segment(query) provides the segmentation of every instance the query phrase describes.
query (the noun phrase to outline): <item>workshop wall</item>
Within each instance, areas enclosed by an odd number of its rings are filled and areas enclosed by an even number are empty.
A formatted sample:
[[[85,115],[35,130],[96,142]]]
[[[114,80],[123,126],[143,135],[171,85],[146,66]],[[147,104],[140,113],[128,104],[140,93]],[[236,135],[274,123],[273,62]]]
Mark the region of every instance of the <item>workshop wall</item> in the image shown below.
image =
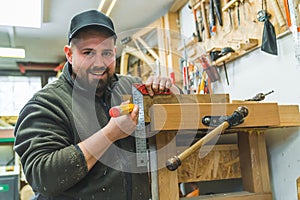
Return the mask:
[[[241,100],[252,97],[259,92],[268,92],[274,89],[274,93],[270,94],[264,101],[269,102],[276,102],[282,105],[287,104],[300,105],[300,91],[298,87],[300,84],[300,67],[297,66],[294,49],[294,41],[291,33],[277,40],[278,48],[278,56],[267,54],[258,49],[227,65],[229,80],[230,85],[227,85],[223,69],[219,67],[219,72],[221,76],[221,80],[213,84],[214,93],[230,93],[230,100]],[[300,127],[295,128],[286,128],[267,131],[266,136],[267,149],[269,156],[272,189],[275,200],[297,199],[296,179],[300,176],[300,161],[299,157],[300,147]]]
[[[254,50],[233,61],[226,64],[229,78],[229,86],[226,81],[224,69],[222,66],[218,67],[218,71],[220,75],[220,80],[212,84],[213,93],[229,93],[231,100],[242,100],[254,97],[258,92],[266,93],[273,90],[275,92],[271,94],[263,101],[270,102],[276,102],[281,105],[300,105],[300,91],[297,86],[300,85],[300,68],[295,58],[295,42],[292,34],[288,32],[277,39],[278,53],[278,57],[264,52],[258,47]],[[273,195],[273,199],[278,200],[297,199],[297,186],[296,181],[300,174],[300,161],[298,153],[300,150],[300,127],[288,128],[269,130],[266,133],[266,140],[270,171],[270,175]],[[190,23],[193,19],[191,11],[187,5],[181,11],[180,16],[180,20],[181,33],[184,38],[190,38],[195,30],[193,23]]]

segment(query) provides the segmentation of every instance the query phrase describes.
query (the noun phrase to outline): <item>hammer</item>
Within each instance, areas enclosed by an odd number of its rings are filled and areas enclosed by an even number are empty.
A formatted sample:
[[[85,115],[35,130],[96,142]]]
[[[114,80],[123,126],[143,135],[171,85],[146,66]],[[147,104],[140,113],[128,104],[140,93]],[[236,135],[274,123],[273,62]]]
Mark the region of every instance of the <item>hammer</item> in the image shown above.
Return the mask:
[[[199,149],[205,144],[219,134],[224,132],[224,130],[234,125],[242,123],[244,118],[248,115],[248,109],[245,107],[238,107],[236,111],[234,111],[232,115],[228,117],[218,126],[209,133],[195,143],[187,149],[177,156],[172,157],[167,160],[166,165],[167,169],[171,171],[175,170],[181,165],[182,161],[188,157],[197,150]]]

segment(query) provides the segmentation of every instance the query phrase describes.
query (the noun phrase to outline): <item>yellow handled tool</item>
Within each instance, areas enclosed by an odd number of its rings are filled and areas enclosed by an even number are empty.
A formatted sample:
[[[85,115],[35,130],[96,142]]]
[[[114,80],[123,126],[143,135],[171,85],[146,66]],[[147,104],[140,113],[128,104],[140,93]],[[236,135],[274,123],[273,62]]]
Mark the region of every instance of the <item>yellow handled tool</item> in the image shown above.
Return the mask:
[[[118,117],[129,113],[132,112],[133,108],[134,108],[134,104],[123,104],[118,106],[112,107],[109,111],[109,113],[111,117]]]

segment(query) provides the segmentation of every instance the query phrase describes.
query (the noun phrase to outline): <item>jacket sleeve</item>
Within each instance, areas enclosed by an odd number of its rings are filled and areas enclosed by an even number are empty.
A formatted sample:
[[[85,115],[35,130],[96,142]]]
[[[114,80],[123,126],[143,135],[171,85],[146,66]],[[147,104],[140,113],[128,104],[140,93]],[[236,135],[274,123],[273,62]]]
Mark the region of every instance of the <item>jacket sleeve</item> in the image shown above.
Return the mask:
[[[64,111],[54,106],[44,105],[37,101],[31,101],[24,107],[19,116],[18,121],[15,127],[15,150],[20,157],[26,178],[34,190],[44,195],[56,195],[66,190],[81,180],[88,172],[87,166],[80,148],[76,146],[74,137],[74,135],[68,127],[67,115],[65,115]]]

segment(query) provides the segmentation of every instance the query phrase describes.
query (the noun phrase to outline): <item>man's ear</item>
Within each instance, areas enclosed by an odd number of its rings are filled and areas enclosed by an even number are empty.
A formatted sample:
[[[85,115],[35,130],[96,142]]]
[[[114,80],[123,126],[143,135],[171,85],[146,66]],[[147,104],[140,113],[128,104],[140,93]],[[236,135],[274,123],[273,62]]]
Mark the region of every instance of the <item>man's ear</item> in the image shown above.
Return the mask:
[[[70,45],[65,45],[64,48],[65,55],[67,60],[71,65],[72,63],[72,51]]]

